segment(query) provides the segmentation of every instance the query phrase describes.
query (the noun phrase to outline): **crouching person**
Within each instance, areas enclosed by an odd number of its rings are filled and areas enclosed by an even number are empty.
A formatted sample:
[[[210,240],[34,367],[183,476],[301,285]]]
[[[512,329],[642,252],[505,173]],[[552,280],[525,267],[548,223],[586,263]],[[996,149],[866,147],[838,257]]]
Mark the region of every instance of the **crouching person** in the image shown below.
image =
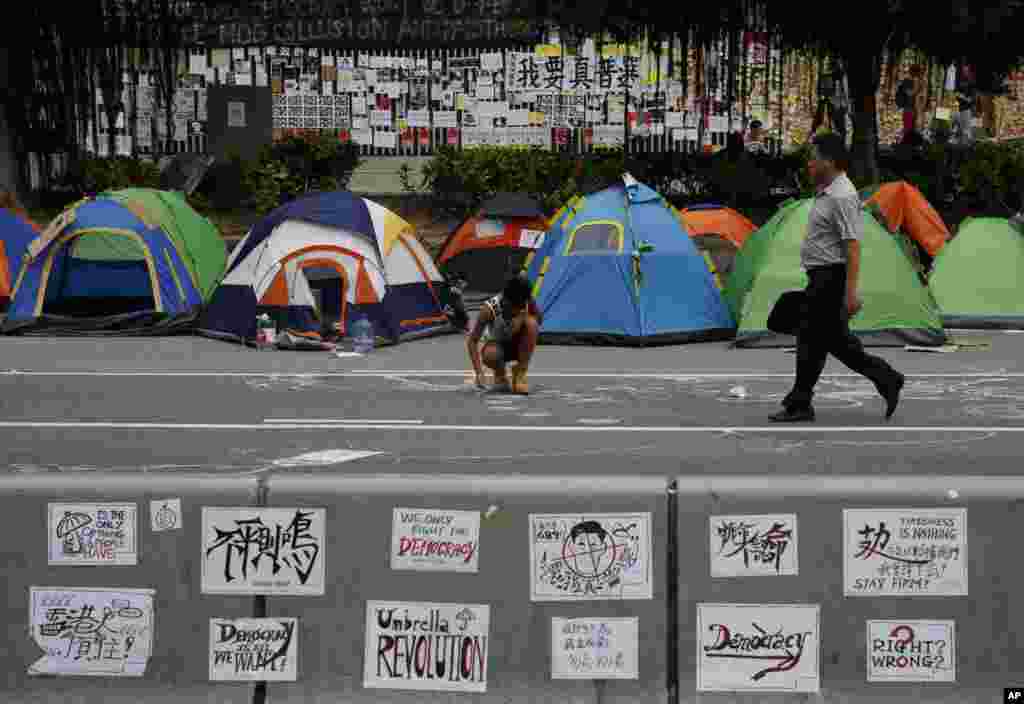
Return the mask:
[[[486,301],[480,311],[476,323],[467,339],[467,347],[478,387],[486,388],[482,364],[494,371],[496,391],[509,391],[519,394],[528,394],[527,373],[537,342],[542,315],[532,299],[530,281],[520,274],[507,282],[502,293]],[[507,368],[509,364],[513,364],[510,380]]]

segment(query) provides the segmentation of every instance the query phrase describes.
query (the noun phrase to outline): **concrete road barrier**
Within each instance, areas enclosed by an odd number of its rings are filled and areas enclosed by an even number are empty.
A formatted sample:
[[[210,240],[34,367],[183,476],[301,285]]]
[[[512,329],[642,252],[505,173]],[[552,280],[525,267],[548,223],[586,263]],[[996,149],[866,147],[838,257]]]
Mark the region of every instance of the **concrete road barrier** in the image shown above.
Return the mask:
[[[298,617],[301,632],[298,681],[268,683],[268,700],[277,704],[335,702],[450,702],[462,698],[478,702],[525,703],[556,702],[665,702],[667,678],[666,555],[668,529],[665,479],[641,477],[591,478],[528,477],[316,476],[270,476],[268,484],[269,506],[326,509],[326,593],[322,596],[280,596],[267,598],[268,617]],[[587,588],[641,596],[649,586],[649,598],[602,598],[584,601],[532,601],[531,554],[538,556],[537,597],[567,596]],[[624,673],[637,664],[636,679],[552,679],[552,647],[561,651],[560,660],[571,674]],[[390,612],[396,602],[454,604],[435,615],[426,607]],[[603,627],[612,629],[603,646],[610,657],[586,660],[581,652],[600,650]],[[486,660],[486,686],[474,668],[451,670],[466,659],[474,666]],[[639,619],[633,647],[617,648],[629,640],[629,618]],[[392,569],[392,552],[400,559],[421,569]],[[552,618],[606,620],[558,622],[558,638],[553,642]],[[530,522],[530,514],[561,514],[562,518]],[[367,608],[370,601],[378,602],[383,626]],[[455,638],[452,647],[437,619],[444,619]],[[427,633],[436,638],[424,645],[408,634]],[[367,679],[387,683],[389,688],[366,687]],[[486,635],[486,656],[482,658],[480,634]],[[570,637],[575,661],[565,656]],[[490,625],[482,633],[477,627],[486,616]],[[373,629],[367,649],[367,619]],[[433,662],[418,670],[420,657]],[[390,687],[422,687],[419,691]]]
[[[958,478],[746,476],[678,479],[678,539],[680,703],[765,704],[799,701],[853,704],[923,701],[938,704],[1002,702],[1003,688],[1024,683],[1024,603],[1019,586],[1024,575],[1018,558],[1024,478]],[[699,604],[734,605],[817,605],[820,618],[818,634],[806,640],[801,662],[790,668],[807,611],[706,607]],[[803,668],[817,656],[820,681],[818,691],[779,693],[743,689],[772,686],[815,689]],[[947,509],[966,509],[966,564],[953,548],[960,546],[958,517]],[[954,657],[949,656],[941,621],[954,621]],[[938,596],[959,591],[965,566],[967,595]],[[843,530],[846,509],[872,509],[850,514],[849,527]],[[761,670],[778,666],[784,670],[753,679]],[[711,577],[712,564],[718,572],[743,576]],[[868,621],[877,621],[869,643]],[[893,590],[917,595],[882,595]],[[732,675],[718,669],[728,661]],[[785,543],[781,561],[774,559]]]
[[[256,480],[185,476],[58,474],[0,476],[0,535],[4,535],[0,556],[0,571],[5,595],[0,616],[6,628],[5,646],[0,653],[0,700],[7,704],[62,702],[69,704],[252,704],[252,683],[212,683],[208,681],[209,618],[253,616],[253,597],[201,595],[201,506],[251,506],[256,498]],[[154,589],[152,650],[142,676],[29,676],[26,671],[45,654],[32,639],[30,624],[30,589],[36,587],[87,588]],[[117,670],[116,653],[126,648],[124,629],[129,620],[103,620],[102,607],[95,609],[93,627],[71,601],[50,604],[73,612],[52,611],[52,647],[81,657],[73,667],[98,655],[92,666]],[[48,504],[128,504],[135,507],[136,528],[111,528],[130,516],[92,513],[71,508],[55,522],[48,520]],[[57,559],[108,560],[113,549],[115,560],[125,560],[131,552],[137,553],[137,564],[49,564],[51,542]],[[160,530],[153,531],[150,500],[180,499],[181,514],[161,503],[157,508]],[[101,540],[107,520],[110,529],[134,535],[135,543]],[[137,618],[135,603],[116,610]],[[61,528],[62,537],[48,536],[48,528]],[[105,640],[95,638],[96,622]],[[138,640],[146,638],[139,628]]]

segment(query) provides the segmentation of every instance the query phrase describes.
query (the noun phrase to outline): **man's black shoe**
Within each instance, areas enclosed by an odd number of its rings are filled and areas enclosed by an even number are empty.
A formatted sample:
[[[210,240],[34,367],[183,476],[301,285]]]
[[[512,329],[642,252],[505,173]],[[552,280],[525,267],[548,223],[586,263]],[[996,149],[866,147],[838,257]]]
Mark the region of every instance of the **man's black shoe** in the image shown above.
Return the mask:
[[[905,378],[903,374],[896,372],[896,381],[882,390],[882,394],[887,404],[886,412],[885,416],[886,420],[890,419],[896,410],[899,400],[900,393],[905,383]]]
[[[815,419],[813,408],[795,409],[788,408],[770,416],[770,420],[774,422],[813,422]]]

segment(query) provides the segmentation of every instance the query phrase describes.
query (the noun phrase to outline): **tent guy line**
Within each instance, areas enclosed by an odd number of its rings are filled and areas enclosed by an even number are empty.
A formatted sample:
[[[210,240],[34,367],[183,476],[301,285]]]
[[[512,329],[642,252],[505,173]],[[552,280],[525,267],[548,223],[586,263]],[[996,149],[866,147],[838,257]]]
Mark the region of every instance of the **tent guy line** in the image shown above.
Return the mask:
[[[74,421],[0,421],[0,429],[11,428],[106,430],[210,430],[214,431],[269,430],[390,430],[467,432],[472,431],[501,432],[561,432],[680,433],[684,434],[715,433],[737,435],[745,433],[772,434],[801,434],[816,435],[832,433],[864,434],[869,433],[1024,433],[1024,426],[824,426],[802,425],[798,427],[781,425],[761,426],[654,426],[593,425],[553,426],[529,425],[462,425],[450,424],[412,425],[408,423],[340,422],[312,419],[299,423],[237,423],[227,424],[205,423]]]

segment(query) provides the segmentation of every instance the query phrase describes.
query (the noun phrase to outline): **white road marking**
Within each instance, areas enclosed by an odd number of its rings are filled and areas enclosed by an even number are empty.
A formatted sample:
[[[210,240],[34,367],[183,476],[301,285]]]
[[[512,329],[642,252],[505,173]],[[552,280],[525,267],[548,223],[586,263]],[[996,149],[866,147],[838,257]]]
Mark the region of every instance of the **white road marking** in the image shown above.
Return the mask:
[[[611,418],[584,418],[576,420],[578,424],[600,426],[604,426],[622,423],[621,419]]]
[[[0,428],[26,429],[181,430],[207,430],[220,431],[243,430],[339,430],[392,430],[468,432],[478,431],[495,432],[600,432],[697,434],[702,433],[740,434],[745,433],[772,434],[803,434],[816,435],[834,433],[866,434],[881,433],[1024,433],[1024,426],[907,426],[889,425],[867,426],[818,426],[810,424],[755,426],[550,426],[524,425],[433,425],[383,424],[370,422],[334,423],[328,422],[233,424],[146,422],[40,421],[0,421]]]
[[[155,370],[65,371],[30,371],[11,369],[0,372],[0,376],[69,377],[192,377],[261,378],[285,379],[302,378],[366,378],[403,376],[410,377],[461,377],[465,375],[465,371],[380,370],[337,372],[310,372],[306,373],[193,371],[181,372]],[[703,379],[792,379],[794,373],[690,372],[677,370],[628,373],[616,371],[568,372],[530,372],[531,378],[632,379],[686,380]],[[969,372],[952,371],[927,373],[904,373],[906,378],[962,378],[1009,379],[1024,378],[1024,373],[999,371],[985,372]],[[821,378],[860,378],[858,374],[852,373],[824,373]]]
[[[272,424],[306,424],[310,423],[319,424],[350,424],[354,423],[361,424],[406,425],[411,425],[424,424],[423,420],[415,420],[411,419],[405,420],[381,420],[359,419],[338,419],[316,418],[306,418],[304,419],[264,419],[263,423]]]

